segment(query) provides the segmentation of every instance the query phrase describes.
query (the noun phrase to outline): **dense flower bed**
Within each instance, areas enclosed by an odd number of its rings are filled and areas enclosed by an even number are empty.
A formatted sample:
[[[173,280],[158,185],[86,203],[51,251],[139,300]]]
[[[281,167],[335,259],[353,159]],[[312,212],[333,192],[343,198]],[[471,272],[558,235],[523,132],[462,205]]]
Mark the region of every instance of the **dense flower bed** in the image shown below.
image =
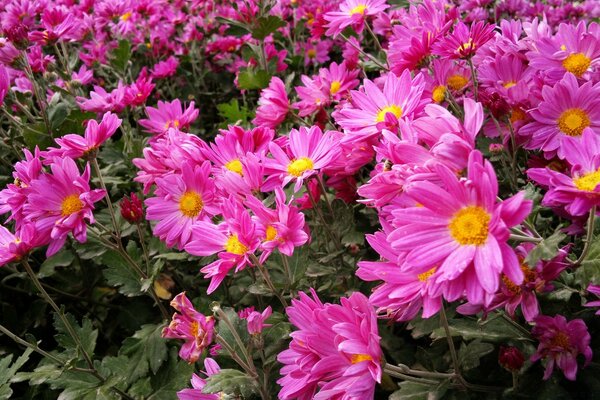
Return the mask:
[[[600,247],[595,220],[600,202],[600,24],[600,1],[456,0],[391,1],[221,0],[0,0],[0,149],[0,285],[0,398],[121,399],[267,399],[594,398],[600,383],[595,353],[599,345]]]

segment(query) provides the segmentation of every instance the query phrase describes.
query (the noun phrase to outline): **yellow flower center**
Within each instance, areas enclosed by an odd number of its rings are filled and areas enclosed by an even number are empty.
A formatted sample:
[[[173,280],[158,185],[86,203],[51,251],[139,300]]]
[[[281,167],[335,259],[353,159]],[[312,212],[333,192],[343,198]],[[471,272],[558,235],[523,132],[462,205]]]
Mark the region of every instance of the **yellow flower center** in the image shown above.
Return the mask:
[[[423,273],[417,275],[419,281],[424,282],[425,282],[435,273],[436,269],[435,267]]]
[[[341,86],[341,82],[336,80],[337,81],[333,81],[330,86],[330,92],[333,96],[334,95],[340,90]]]
[[[441,103],[445,100],[446,92],[446,87],[442,85],[440,85],[435,87],[433,91],[432,96],[433,101],[437,103]]]
[[[84,203],[80,199],[78,195],[72,194],[64,198],[61,204],[61,215],[64,217],[80,211],[84,208]]]
[[[462,75],[460,74],[456,74],[451,76],[447,79],[447,84],[449,88],[456,91],[461,89],[467,85],[468,83],[468,79]]]
[[[191,218],[197,216],[201,211],[203,207],[203,202],[201,196],[197,193],[193,191],[186,191],[181,197],[179,201],[179,208],[182,213],[186,216]]]
[[[225,245],[225,251],[232,254],[241,255],[245,254],[248,250],[248,247],[241,243],[237,235],[233,234],[234,235],[230,235]]]
[[[180,124],[181,123],[177,120],[170,121],[170,120],[165,123],[164,129],[167,129],[171,127],[178,128],[179,128]]]
[[[469,42],[464,43],[458,47],[457,52],[458,53],[464,52],[475,49],[475,46],[472,39],[470,37],[468,41]]]
[[[400,118],[402,115],[403,111],[401,107],[397,105],[392,105],[385,107],[378,112],[376,118],[376,122],[383,122],[387,113],[392,113],[396,118]]]
[[[314,48],[310,48],[312,49],[307,50],[307,54],[310,59],[315,58],[316,56],[316,50]]]
[[[591,64],[591,59],[582,53],[573,53],[568,56],[562,63],[563,67],[569,72],[573,73],[576,77],[580,77],[587,71]]]
[[[133,12],[126,12],[126,13],[120,16],[120,20],[124,22],[125,22],[131,17],[132,13]]]
[[[268,225],[266,229],[265,236],[265,241],[270,241],[274,240],[277,236],[277,229],[270,225]]]
[[[455,241],[462,245],[483,245],[487,240],[489,229],[490,215],[482,208],[478,206],[467,206],[455,213],[449,225],[450,232]]]
[[[504,89],[505,88],[508,89],[517,85],[516,81],[508,81],[503,84]]]
[[[301,157],[290,162],[287,168],[288,173],[296,177],[300,177],[305,171],[313,169],[314,165],[313,161],[309,158],[305,157]]]
[[[199,324],[197,321],[193,321],[191,324],[190,331],[191,336],[196,337],[198,336],[199,330]]]
[[[525,120],[526,116],[526,114],[522,109],[518,108],[514,108],[511,113],[510,120],[510,122],[514,124],[516,122],[523,120]]]
[[[234,159],[225,164],[225,168],[240,175],[241,176],[243,176],[243,166],[240,160],[238,159]]]
[[[593,192],[597,185],[600,184],[600,169],[597,170],[573,179],[573,183],[579,190],[589,192]]]
[[[559,129],[565,134],[569,136],[580,136],[585,128],[590,127],[590,120],[586,112],[579,108],[572,108],[568,109],[561,114],[557,122]]]
[[[365,15],[364,14],[367,9],[367,6],[363,4],[360,4],[350,10],[350,14],[351,16],[357,14]]]
[[[369,355],[365,354],[353,354],[351,357],[351,362],[352,364],[356,364],[365,361],[370,361],[374,359]]]

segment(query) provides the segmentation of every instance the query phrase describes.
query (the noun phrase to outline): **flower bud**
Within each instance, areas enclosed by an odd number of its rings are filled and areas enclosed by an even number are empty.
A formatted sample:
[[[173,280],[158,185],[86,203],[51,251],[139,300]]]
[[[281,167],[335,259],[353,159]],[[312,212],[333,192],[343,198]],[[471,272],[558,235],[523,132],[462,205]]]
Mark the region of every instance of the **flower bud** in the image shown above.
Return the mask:
[[[122,200],[120,204],[121,208],[121,214],[123,218],[132,224],[138,223],[142,221],[144,217],[144,213],[142,204],[141,200],[137,197],[135,193],[131,193],[130,197],[125,196]]]
[[[26,50],[29,45],[28,33],[28,29],[26,25],[18,23],[4,31],[5,35],[12,43],[17,49],[22,50]]]
[[[489,149],[490,153],[495,154],[499,154],[503,152],[504,150],[504,145],[501,143],[492,143],[489,145]]]
[[[511,346],[505,347],[501,345],[499,353],[499,363],[502,367],[511,372],[519,371],[522,367],[524,363],[525,359],[523,354],[518,348]]]

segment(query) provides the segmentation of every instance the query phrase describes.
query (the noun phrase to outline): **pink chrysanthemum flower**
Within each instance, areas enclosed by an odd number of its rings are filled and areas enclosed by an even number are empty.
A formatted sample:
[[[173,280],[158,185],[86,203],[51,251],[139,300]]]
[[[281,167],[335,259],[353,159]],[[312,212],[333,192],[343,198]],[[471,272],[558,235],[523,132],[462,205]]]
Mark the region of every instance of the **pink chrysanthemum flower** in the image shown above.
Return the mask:
[[[173,315],[172,320],[169,325],[163,329],[162,336],[166,338],[183,339],[185,342],[180,349],[179,356],[190,363],[196,362],[202,353],[211,343],[213,339],[215,320],[211,315],[207,317],[195,310],[192,304],[184,292],[177,295],[171,302],[171,306],[178,312]]]
[[[250,335],[256,335],[260,334],[265,327],[270,327],[270,324],[265,324],[265,321],[271,316],[272,312],[271,306],[269,306],[261,313],[257,311],[251,311],[245,318],[247,321],[247,330]]]
[[[3,105],[4,99],[10,88],[10,78],[7,71],[6,67],[4,65],[0,65],[0,106]]]
[[[320,69],[319,74],[322,83],[325,88],[329,90],[330,96],[335,100],[339,101],[350,89],[354,89],[360,82],[357,78],[360,71],[358,69],[350,70],[347,68],[347,64],[343,62],[339,65],[334,62],[329,65],[329,67]]]
[[[308,228],[305,222],[304,214],[296,207],[286,204],[285,194],[281,188],[276,188],[275,209],[270,209],[265,206],[262,201],[253,196],[249,196],[246,200],[245,205],[253,212],[258,223],[264,233],[263,240],[261,244],[263,251],[260,260],[262,262],[277,248],[283,255],[292,256],[295,247],[299,247],[305,244],[309,239]]]
[[[348,298],[342,298],[340,305],[322,303],[313,289],[311,289],[312,298],[302,292],[299,299],[292,300],[292,305],[286,309],[290,322],[299,329],[289,334],[292,338],[289,348],[278,355],[278,361],[284,365],[280,372],[282,377],[276,382],[282,386],[279,396],[281,400],[301,399],[365,399],[374,397],[375,383],[381,381],[381,361],[382,357],[375,313],[364,294],[355,292]]]
[[[277,128],[287,117],[290,107],[289,101],[285,86],[282,80],[277,77],[273,77],[268,87],[262,91],[258,103],[255,119],[252,121],[254,125],[271,128]]]
[[[580,137],[585,129],[589,128],[593,130],[594,134],[600,135],[600,84],[593,85],[590,81],[580,86],[574,74],[568,73],[554,87],[544,86],[542,90],[543,100],[538,107],[532,110],[529,115],[535,120],[519,129],[519,135],[530,136],[530,141],[524,147],[528,149],[541,149],[550,156],[557,154],[560,158],[564,158],[563,141],[568,137]]]
[[[184,389],[177,392],[178,400],[218,400],[222,399],[221,393],[213,394],[209,394],[203,393],[203,389],[206,384],[206,380],[195,374],[193,374],[191,379],[192,389]],[[205,358],[204,365],[205,371],[202,373],[208,377],[217,374],[221,369],[219,365],[211,358]]]
[[[586,290],[591,293],[592,293],[598,297],[600,297],[600,285],[596,285],[590,284],[587,288]],[[590,301],[588,302],[583,306],[588,307],[600,307],[600,300],[594,300],[596,301]],[[596,315],[600,315],[600,310],[598,310],[597,312],[596,310]]]
[[[468,301],[474,304],[485,304],[487,295],[496,294],[502,272],[518,285],[524,280],[515,252],[507,243],[510,233],[509,228],[520,224],[531,210],[531,201],[525,200],[523,191],[499,204],[497,200],[498,185],[495,173],[490,163],[484,160],[479,151],[473,151],[469,158],[467,179],[458,179],[454,172],[441,164],[434,166],[443,186],[427,181],[417,181],[406,186],[406,193],[422,206],[396,210],[392,212],[396,229],[388,236],[392,247],[400,251],[407,252],[404,270],[421,272],[432,270],[430,296],[442,295],[449,301],[454,301],[466,294]]]
[[[149,132],[155,134],[162,134],[173,128],[180,130],[186,130],[199,115],[199,110],[194,107],[193,100],[184,111],[184,109],[179,99],[176,99],[171,102],[158,101],[157,108],[151,107],[144,108],[149,119],[143,119],[139,120],[139,124],[145,128]]]
[[[86,222],[95,223],[93,214],[94,204],[103,198],[105,194],[104,190],[100,189],[91,190],[89,185],[90,175],[89,163],[81,176],[75,161],[69,157],[62,159],[55,159],[50,166],[52,174],[44,174],[32,182],[24,209],[25,220],[34,223],[37,233],[43,237],[49,237],[49,246],[46,254],[48,258],[57,252],[64,244],[68,234],[72,233],[75,239],[82,243],[86,241]]]
[[[437,43],[433,45],[432,53],[444,57],[455,59],[459,58],[464,59],[470,58],[486,43],[494,37],[494,25],[490,25],[482,21],[471,24],[470,28],[462,22],[458,22],[452,33],[441,39]]]
[[[82,97],[77,97],[77,103],[82,110],[87,111],[101,113],[112,112],[119,113],[125,109],[125,102],[126,88],[120,80],[117,87],[109,93],[103,88],[99,86],[94,86],[94,90],[89,93],[90,98],[89,99]]]
[[[167,60],[161,61],[154,65],[153,70],[152,68],[151,74],[152,78],[156,79],[160,79],[172,76],[176,73],[179,62],[177,58],[171,55]]]
[[[20,231],[13,235],[8,229],[1,225],[0,226],[0,266],[2,266],[12,262],[17,262],[26,257],[29,252],[35,247],[44,244],[40,242],[41,238],[37,233],[33,224],[25,224],[21,227]]]
[[[578,370],[577,359],[577,354],[583,354],[585,358],[584,367],[592,360],[592,350],[589,345],[591,338],[586,325],[582,319],[576,319],[568,322],[564,316],[558,315],[552,317],[540,315],[536,318],[535,325],[532,330],[532,335],[539,340],[539,344],[535,354],[533,354],[531,358],[532,363],[541,359],[547,360],[543,379],[549,379],[554,369],[555,364],[561,369],[567,379],[574,381]]]
[[[478,78],[482,89],[489,89],[499,94],[507,100],[512,105],[521,103],[527,101],[529,96],[529,85],[532,78],[533,70],[527,66],[522,58],[515,54],[510,54],[506,55],[497,55],[492,61],[485,63],[478,68]]]
[[[433,102],[439,104],[445,101],[448,90],[456,96],[456,93],[468,87],[471,79],[470,77],[470,73],[466,67],[448,59],[435,59],[432,64],[434,76],[434,85],[431,90]]]
[[[57,157],[70,157],[74,159],[80,158],[92,154],[109,138],[114,134],[121,124],[122,120],[118,118],[115,114],[108,112],[103,117],[100,123],[95,120],[89,120],[83,137],[76,134],[69,134],[55,140],[60,147],[59,149],[52,148],[42,154],[45,158]]]
[[[330,92],[329,88],[325,86],[320,77],[316,76],[312,79],[306,75],[302,75],[301,80],[304,86],[296,86],[295,89],[299,97],[300,101],[294,103],[292,107],[299,110],[299,116],[304,117],[323,109],[330,104]]]
[[[295,181],[294,191],[298,191],[306,179],[316,174],[321,170],[333,162],[338,155],[338,143],[331,131],[323,133],[319,127],[314,126],[309,128],[302,127],[298,130],[294,129],[290,132],[287,152],[274,142],[270,142],[269,146],[273,159],[265,159],[265,168],[270,170],[272,174],[271,178],[281,179],[283,187],[292,181]]]
[[[548,168],[532,168],[527,171],[528,176],[536,182],[549,189],[543,199],[544,206],[557,207],[566,206],[565,210],[572,215],[577,216],[586,214],[595,205],[600,205],[600,140],[599,135],[588,128],[584,130],[581,138],[566,138],[562,142],[562,154],[571,167],[570,175]]]
[[[428,100],[422,98],[425,85],[423,77],[420,73],[413,80],[409,71],[405,70],[399,78],[392,73],[388,73],[383,81],[382,88],[366,78],[363,85],[363,90],[351,92],[352,104],[333,113],[334,120],[347,132],[347,141],[363,140],[376,135],[386,126],[386,116],[395,122],[401,118],[410,118],[422,111]]]
[[[170,247],[174,246],[181,250],[191,239],[192,228],[197,222],[213,216],[220,212],[215,194],[215,187],[211,176],[211,163],[206,161],[199,166],[189,162],[182,167],[181,174],[171,174],[156,180],[157,187],[156,196],[145,200],[147,208],[146,219],[159,221],[153,229],[153,234],[161,239]]]
[[[364,24],[367,16],[374,16],[388,8],[385,0],[346,0],[339,5],[339,11],[333,11],[329,12],[324,15],[325,20],[328,21],[326,35],[331,36],[336,36],[341,33],[346,27],[351,26],[357,33],[361,33],[364,28]]]

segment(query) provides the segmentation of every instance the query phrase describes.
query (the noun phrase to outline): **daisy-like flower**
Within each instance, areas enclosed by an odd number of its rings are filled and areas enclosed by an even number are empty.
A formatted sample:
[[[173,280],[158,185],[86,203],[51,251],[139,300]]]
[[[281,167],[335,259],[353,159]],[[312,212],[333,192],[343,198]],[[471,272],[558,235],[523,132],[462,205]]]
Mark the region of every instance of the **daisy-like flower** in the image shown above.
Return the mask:
[[[109,138],[114,134],[121,124],[122,120],[118,118],[115,114],[108,112],[103,117],[100,123],[95,120],[89,120],[83,137],[76,134],[69,134],[55,140],[61,148],[52,148],[42,154],[45,158],[58,157],[70,157],[75,159],[94,154],[98,148]]]
[[[562,155],[571,166],[570,175],[550,168],[532,168],[527,171],[528,176],[536,182],[549,189],[543,199],[543,204],[550,207],[565,206],[566,211],[572,215],[577,216],[586,214],[595,205],[600,205],[600,137],[589,128],[584,130],[581,139],[575,138],[565,138],[562,143]]]
[[[268,87],[262,91],[258,103],[255,119],[252,121],[254,125],[270,128],[276,128],[285,120],[288,114],[290,107],[289,101],[285,86],[282,80],[277,77],[273,77]]]
[[[586,290],[591,293],[597,296],[598,297],[600,297],[600,285],[596,285],[590,284],[587,288]],[[600,300],[594,300],[596,301],[591,301],[586,303],[584,306],[587,307],[600,307]],[[600,310],[598,310],[597,312],[596,310],[596,315],[600,315]]]
[[[329,89],[330,96],[335,100],[340,100],[350,89],[354,89],[359,83],[357,78],[359,73],[359,69],[349,70],[345,62],[338,64],[334,62],[329,65],[329,67],[320,69],[319,74],[322,83],[324,87]]]
[[[528,84],[530,83],[533,70],[526,65],[521,57],[515,54],[509,54],[507,55],[496,55],[495,60],[483,64],[478,69],[478,76],[480,83],[482,89],[490,89],[498,93],[509,101],[512,105],[527,101],[529,94],[529,89]]]
[[[534,121],[524,126],[519,130],[519,134],[531,137],[528,144],[524,145],[526,149],[536,150],[541,148],[549,157],[557,153],[560,158],[564,158],[563,142],[568,137],[580,137],[586,128],[591,128],[596,135],[600,135],[600,84],[593,85],[590,81],[580,86],[575,76],[569,72],[554,87],[544,86],[542,90],[543,100],[538,107],[529,112]]]
[[[364,28],[365,19],[369,16],[374,16],[388,8],[385,0],[346,0],[339,5],[339,11],[333,11],[329,12],[324,15],[325,20],[328,21],[326,35],[331,36],[336,36],[341,33],[346,27],[351,26],[357,33],[361,33]]]
[[[458,92],[467,87],[470,82],[470,73],[464,66],[460,65],[449,59],[437,59],[433,61],[434,85],[431,91],[432,93],[432,100],[436,103],[440,104],[446,99],[447,91],[454,93]]]
[[[286,309],[290,322],[299,329],[289,334],[292,338],[289,348],[278,355],[278,361],[284,365],[280,372],[282,376],[277,382],[282,387],[278,397],[283,400],[300,399],[310,399],[323,400],[336,398],[345,399],[364,399],[373,398],[376,381],[380,383],[382,373],[381,366],[382,352],[379,344],[380,340],[375,312],[363,294],[355,292],[348,298],[341,298],[341,305],[321,303],[315,291],[311,289],[312,298],[304,293],[300,293],[300,298],[292,301],[292,305]]]
[[[304,74],[301,79],[303,86],[296,86],[295,89],[299,97],[300,101],[294,103],[292,107],[299,110],[299,116],[304,117],[322,109],[330,104],[330,88],[325,85],[320,77],[316,76],[312,79]]]
[[[48,258],[57,252],[64,244],[69,233],[72,233],[75,239],[82,243],[86,241],[86,221],[94,224],[94,204],[103,198],[105,194],[104,190],[100,189],[91,190],[89,185],[90,175],[90,168],[88,163],[81,175],[75,161],[69,157],[62,159],[55,159],[50,166],[51,173],[42,175],[31,183],[24,210],[25,220],[34,224],[36,230],[41,237],[48,235],[50,239],[46,254]]]
[[[202,353],[211,343],[213,339],[215,320],[211,315],[207,317],[195,310],[191,302],[183,292],[177,295],[171,302],[171,306],[178,312],[173,315],[172,320],[168,326],[163,329],[162,336],[166,338],[183,339],[185,342],[180,349],[179,356],[190,363],[196,362]]]
[[[535,325],[532,330],[532,335],[540,342],[536,351],[531,357],[532,363],[541,359],[546,359],[544,379],[549,379],[554,369],[555,365],[562,370],[567,379],[574,381],[578,370],[577,355],[582,353],[585,358],[584,367],[592,360],[592,350],[589,345],[591,338],[586,325],[582,319],[576,319],[568,322],[564,316],[558,315],[552,317],[540,315],[536,318]]]
[[[123,82],[119,81],[118,86],[109,93],[103,88],[99,86],[94,86],[94,90],[89,93],[90,99],[78,96],[76,99],[79,106],[82,110],[87,111],[101,113],[112,112],[119,113],[124,110],[125,104],[126,86],[124,86]]]
[[[297,192],[301,187],[304,181],[332,163],[338,155],[338,149],[339,145],[332,132],[330,131],[323,133],[320,128],[316,126],[309,127],[311,128],[302,127],[298,130],[294,129],[290,132],[288,141],[287,152],[274,142],[269,143],[269,149],[274,158],[265,160],[265,168],[267,173],[271,172],[271,177],[277,180],[281,178],[283,187],[292,181],[295,181],[294,191]]]
[[[364,140],[379,133],[386,125],[386,116],[395,122],[401,118],[411,118],[416,114],[420,113],[429,100],[422,97],[425,86],[423,76],[419,73],[413,80],[410,71],[405,70],[399,78],[394,73],[388,73],[384,79],[382,88],[366,78],[361,91],[351,90],[351,105],[341,109],[333,113],[334,120],[347,132],[345,141]]]
[[[453,59],[466,59],[470,58],[486,43],[494,37],[494,25],[487,24],[483,20],[472,24],[470,28],[462,22],[458,22],[452,33],[440,39],[433,47],[432,53],[443,57],[447,57]]]
[[[203,393],[203,389],[206,384],[206,380],[195,374],[193,374],[191,379],[192,389],[184,389],[177,392],[178,400],[218,400],[222,399],[221,393],[213,394],[209,394]],[[205,371],[202,373],[208,377],[217,374],[221,369],[214,359],[205,357],[204,364]]]
[[[414,271],[420,273],[434,269],[431,279],[429,294],[434,297],[443,294],[448,301],[454,301],[466,294],[468,301],[474,304],[485,304],[487,295],[496,293],[502,273],[518,285],[523,281],[523,273],[513,249],[507,244],[510,233],[509,228],[520,224],[531,210],[531,201],[525,200],[523,191],[499,204],[497,200],[498,185],[495,173],[490,163],[484,160],[479,151],[473,151],[469,158],[467,179],[459,179],[453,171],[441,164],[434,166],[441,183],[441,187],[429,181],[416,181],[406,186],[406,193],[422,206],[393,210],[395,230],[388,236],[392,247],[399,251],[407,252],[403,271]]]
[[[44,244],[39,241],[43,238],[39,235],[38,235],[33,224],[29,223],[22,226],[19,232],[13,235],[8,229],[1,225],[0,226],[0,266],[2,266],[12,262],[16,262],[27,256],[27,255],[34,247]]]
[[[143,119],[139,120],[139,124],[145,128],[149,133],[158,134],[162,134],[173,128],[180,130],[186,130],[199,115],[199,110],[194,107],[193,101],[184,109],[179,99],[176,99],[171,102],[158,101],[157,107],[146,107],[145,109],[148,119]]]
[[[156,192],[156,197],[148,198],[144,201],[147,207],[147,219],[158,221],[152,233],[161,239],[170,247],[174,246],[181,250],[191,239],[192,228],[196,223],[208,217],[212,217],[220,212],[215,195],[215,187],[211,176],[211,163],[206,161],[200,165],[189,162],[182,167],[180,174],[175,173],[156,180],[157,187]]]
[[[156,79],[160,79],[168,77],[175,75],[179,62],[177,58],[171,55],[167,60],[161,61],[154,65],[151,74],[152,78]]]

